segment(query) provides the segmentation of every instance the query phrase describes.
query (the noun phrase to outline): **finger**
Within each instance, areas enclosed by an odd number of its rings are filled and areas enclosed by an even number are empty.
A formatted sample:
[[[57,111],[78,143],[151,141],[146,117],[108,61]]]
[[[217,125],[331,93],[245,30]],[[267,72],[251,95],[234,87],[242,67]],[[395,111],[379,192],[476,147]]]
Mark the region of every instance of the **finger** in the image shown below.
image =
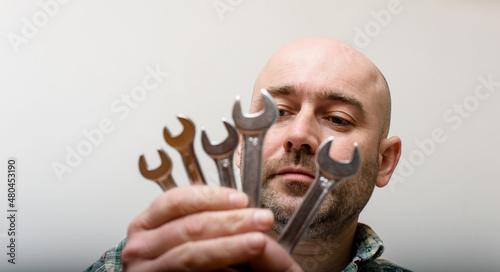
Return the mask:
[[[245,194],[233,189],[222,187],[198,186],[187,186],[172,189],[157,197],[149,207],[137,217],[132,222],[129,227],[129,233],[142,229],[153,229],[167,222],[176,218],[201,211],[210,211],[243,208],[248,205],[248,198]]]
[[[242,233],[255,231],[266,232],[270,230],[274,223],[274,217],[272,211],[265,209],[241,209],[237,210],[210,212],[206,212],[194,214],[174,220],[156,229],[138,233],[132,236],[127,243],[127,253],[136,251],[136,255],[140,254],[143,258],[154,258],[171,249],[186,242],[202,240],[215,238],[223,236],[230,236]]]
[[[211,271],[224,268],[230,266],[247,262],[262,253],[266,243],[266,239],[265,234],[258,232],[251,232],[232,236],[186,243],[168,252],[157,259],[158,262],[150,263],[152,271]]]

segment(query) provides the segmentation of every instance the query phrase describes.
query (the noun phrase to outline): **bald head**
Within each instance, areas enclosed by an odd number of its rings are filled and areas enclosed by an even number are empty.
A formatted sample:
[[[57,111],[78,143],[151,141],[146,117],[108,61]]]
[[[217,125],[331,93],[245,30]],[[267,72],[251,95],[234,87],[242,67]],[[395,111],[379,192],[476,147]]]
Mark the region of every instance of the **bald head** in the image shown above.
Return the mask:
[[[254,88],[252,110],[257,111],[260,106],[260,89],[267,89],[288,85],[300,88],[317,88],[320,92],[326,88],[354,90],[357,95],[367,98],[378,113],[381,136],[386,137],[388,133],[390,123],[391,103],[389,89],[385,78],[376,66],[363,54],[347,44],[331,38],[314,37],[299,40],[291,43],[278,50],[270,59],[258,76]]]

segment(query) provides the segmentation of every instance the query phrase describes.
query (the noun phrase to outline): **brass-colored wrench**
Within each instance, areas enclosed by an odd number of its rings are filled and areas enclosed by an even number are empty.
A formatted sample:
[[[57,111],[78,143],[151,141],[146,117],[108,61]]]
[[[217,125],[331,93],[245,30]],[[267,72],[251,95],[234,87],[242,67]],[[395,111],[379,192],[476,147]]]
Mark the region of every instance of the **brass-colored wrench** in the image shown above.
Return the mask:
[[[184,115],[178,115],[177,117],[183,126],[183,132],[179,135],[173,138],[167,128],[164,128],[164,138],[167,143],[174,148],[180,153],[188,176],[191,184],[196,184],[201,185],[206,184],[202,171],[194,151],[193,142],[195,134],[195,126],[193,122]]]
[[[329,155],[329,151],[334,137],[330,137],[321,144],[316,155],[316,176],[305,195],[302,203],[292,216],[283,230],[277,241],[291,254],[315,216],[323,202],[333,189],[342,181],[356,174],[361,166],[361,159],[356,142],[351,162],[340,162],[333,160]]]
[[[270,126],[275,122],[278,116],[278,109],[271,95],[266,90],[262,89],[261,92],[264,105],[264,109],[257,113],[243,115],[241,109],[240,101],[238,96],[233,108],[233,119],[237,127],[243,136],[244,149],[243,152],[243,159],[241,167],[243,172],[242,183],[243,190],[249,197],[249,207],[260,207],[260,195],[262,179],[262,147],[265,135]]]
[[[141,155],[139,159],[139,169],[143,177],[156,182],[161,188],[164,191],[168,190],[176,186],[176,185],[171,175],[172,163],[168,155],[164,151],[160,149],[161,150],[157,150],[161,160],[161,163],[159,167],[153,170],[148,170],[148,167],[144,155]]]
[[[211,144],[206,133],[204,129],[202,129],[202,145],[206,153],[215,161],[217,168],[219,176],[220,181],[220,185],[225,187],[236,188],[233,166],[233,155],[236,148],[238,144],[239,139],[237,130],[230,124],[224,119],[222,119],[228,133],[228,137],[222,142],[217,144]]]

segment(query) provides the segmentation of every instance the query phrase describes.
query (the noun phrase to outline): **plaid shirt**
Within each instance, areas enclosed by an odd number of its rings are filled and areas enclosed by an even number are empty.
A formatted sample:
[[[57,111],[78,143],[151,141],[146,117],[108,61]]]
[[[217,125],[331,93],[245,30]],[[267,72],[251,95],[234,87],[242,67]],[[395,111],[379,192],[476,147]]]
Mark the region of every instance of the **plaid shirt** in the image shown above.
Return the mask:
[[[105,252],[96,262],[87,268],[84,272],[112,272],[110,271],[117,272],[122,272],[123,268],[121,262],[121,255],[122,251],[125,246],[126,242],[126,238],[119,243],[119,244]]]
[[[342,272],[365,271],[396,272],[402,272],[411,271],[382,259],[378,259],[383,252],[384,248],[382,241],[374,231],[369,226],[359,223],[355,235],[355,244],[357,249],[357,253],[351,262]],[[126,243],[126,239],[124,239],[116,246],[105,252],[103,256],[96,262],[87,268],[84,272],[96,272],[115,271],[119,272],[123,271],[121,263],[121,253]]]
[[[403,272],[410,271],[383,259],[377,259],[382,255],[384,248],[382,240],[379,237],[369,226],[359,223],[358,224],[354,241],[357,251],[356,255],[346,268],[341,272],[366,271],[395,272]]]

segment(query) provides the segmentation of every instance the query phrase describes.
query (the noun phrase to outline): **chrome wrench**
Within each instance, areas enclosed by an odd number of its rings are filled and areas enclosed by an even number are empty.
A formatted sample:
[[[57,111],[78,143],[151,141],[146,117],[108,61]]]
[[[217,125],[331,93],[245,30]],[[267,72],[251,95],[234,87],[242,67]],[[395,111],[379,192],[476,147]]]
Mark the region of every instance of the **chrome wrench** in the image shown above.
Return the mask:
[[[183,126],[183,130],[181,134],[175,137],[172,137],[168,129],[164,127],[164,137],[166,142],[180,153],[188,176],[191,184],[196,184],[201,185],[206,184],[201,168],[196,157],[193,145],[193,142],[195,134],[195,127],[193,122],[184,115],[178,115],[177,117]]]
[[[176,185],[171,175],[172,163],[168,155],[164,151],[160,149],[161,150],[157,150],[161,160],[161,163],[159,167],[153,170],[148,170],[148,167],[144,155],[141,155],[139,159],[139,169],[143,177],[156,182],[161,188],[164,191],[168,190],[176,186]]]
[[[222,119],[228,133],[228,137],[222,142],[217,144],[212,144],[209,140],[207,135],[204,129],[202,129],[202,145],[206,153],[215,161],[217,168],[219,176],[220,181],[220,185],[225,187],[236,188],[233,166],[233,155],[236,148],[238,144],[239,139],[237,130],[230,124],[224,119]]]
[[[278,109],[271,95],[266,90],[262,89],[261,92],[264,105],[264,109],[257,113],[243,115],[241,109],[240,101],[238,96],[233,108],[233,119],[237,127],[243,136],[243,159],[241,167],[243,172],[242,183],[243,190],[249,197],[249,207],[260,207],[260,195],[262,179],[262,147],[265,135],[267,131],[276,120],[278,116]]]
[[[361,160],[357,144],[355,143],[354,153],[350,162],[340,162],[333,160],[329,155],[329,151],[334,137],[330,137],[321,144],[316,155],[316,176],[305,195],[302,203],[294,213],[283,230],[277,241],[291,254],[315,216],[323,202],[333,189],[342,181],[356,174],[360,168]]]

